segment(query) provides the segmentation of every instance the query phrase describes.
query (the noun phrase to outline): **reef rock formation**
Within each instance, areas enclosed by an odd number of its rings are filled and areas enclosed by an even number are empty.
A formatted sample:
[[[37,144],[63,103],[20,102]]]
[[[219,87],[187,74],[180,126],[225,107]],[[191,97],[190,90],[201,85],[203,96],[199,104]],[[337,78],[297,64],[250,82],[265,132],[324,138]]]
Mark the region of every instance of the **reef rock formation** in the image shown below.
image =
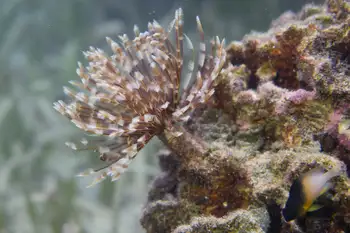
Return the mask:
[[[248,35],[240,42],[232,42],[227,48],[227,61],[215,83],[215,98],[212,104],[202,108],[201,114],[195,114],[178,129],[183,133],[175,137],[166,130],[160,137],[170,150],[161,152],[159,156],[162,172],[155,180],[151,188],[141,221],[147,232],[154,233],[171,232],[175,233],[198,232],[348,232],[350,228],[350,186],[347,175],[350,167],[350,115],[348,102],[350,101],[350,3],[344,0],[328,0],[324,6],[307,5],[298,14],[286,13],[272,23],[271,29],[265,33],[255,33]],[[315,167],[322,167],[327,170],[338,166],[342,171],[342,175],[334,179],[335,187],[316,200],[325,208],[301,217],[293,224],[285,223],[280,212],[286,202],[291,184],[299,175]]]

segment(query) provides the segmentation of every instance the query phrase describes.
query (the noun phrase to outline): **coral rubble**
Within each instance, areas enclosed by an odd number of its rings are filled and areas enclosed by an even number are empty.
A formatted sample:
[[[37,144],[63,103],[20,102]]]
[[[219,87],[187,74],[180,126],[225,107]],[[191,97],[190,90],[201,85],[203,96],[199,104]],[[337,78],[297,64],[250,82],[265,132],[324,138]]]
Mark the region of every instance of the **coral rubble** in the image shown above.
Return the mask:
[[[273,22],[269,31],[265,33],[253,33],[248,35],[240,42],[232,42],[227,48],[227,62],[215,82],[214,107],[208,105],[201,113],[193,116],[181,128],[183,135],[173,138],[165,133],[160,137],[171,150],[160,155],[162,172],[155,180],[150,190],[148,202],[145,206],[141,222],[147,232],[295,232],[347,232],[350,228],[350,197],[348,176],[350,163],[350,118],[348,101],[350,100],[350,55],[350,3],[343,0],[328,0],[323,6],[307,5],[297,14],[288,12]],[[297,177],[315,167],[321,167],[327,170],[336,167],[342,170],[342,175],[334,179],[335,186],[328,192],[315,201],[325,207],[300,217],[294,224],[284,222],[280,213],[287,199],[290,186]]]

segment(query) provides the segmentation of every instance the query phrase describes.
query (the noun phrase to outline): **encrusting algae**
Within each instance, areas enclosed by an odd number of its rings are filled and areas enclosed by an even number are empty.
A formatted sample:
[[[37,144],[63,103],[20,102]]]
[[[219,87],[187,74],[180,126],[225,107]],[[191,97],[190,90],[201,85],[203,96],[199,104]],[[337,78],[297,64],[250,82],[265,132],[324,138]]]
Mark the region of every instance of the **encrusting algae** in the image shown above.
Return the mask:
[[[85,55],[89,62],[87,68],[80,64],[77,72],[82,82],[71,82],[79,91],[65,88],[65,93],[73,99],[68,104],[60,101],[54,105],[57,110],[90,135],[79,143],[68,143],[74,150],[89,149],[99,151],[100,157],[107,164],[103,168],[90,170],[82,175],[97,174],[94,184],[110,176],[112,180],[117,180],[137,154],[152,137],[158,136],[168,148],[158,154],[162,173],[153,181],[141,220],[142,227],[149,233],[216,232],[350,232],[350,183],[348,178],[350,162],[350,106],[350,76],[350,3],[344,0],[327,0],[323,6],[307,5],[298,14],[286,13],[272,23],[271,28],[267,33],[255,33],[247,35],[241,42],[233,42],[227,47],[217,38],[211,41],[211,51],[207,52],[202,25],[197,17],[197,23],[200,39],[197,63],[190,61],[186,70],[183,61],[184,48],[193,53],[195,49],[191,41],[183,32],[183,14],[181,9],[176,11],[174,19],[167,31],[156,22],[149,23],[148,31],[141,33],[135,26],[135,38],[131,41],[125,35],[120,37],[120,44],[108,39],[114,55],[110,56],[99,49],[91,48]],[[325,173],[337,168],[339,172],[332,180],[333,187],[324,188],[312,201],[320,209],[296,215],[292,223],[286,222],[282,214],[291,195],[290,190],[293,183],[314,169],[322,169]],[[175,43],[171,42],[172,30],[175,35]],[[186,82],[184,90],[180,88],[182,82]]]

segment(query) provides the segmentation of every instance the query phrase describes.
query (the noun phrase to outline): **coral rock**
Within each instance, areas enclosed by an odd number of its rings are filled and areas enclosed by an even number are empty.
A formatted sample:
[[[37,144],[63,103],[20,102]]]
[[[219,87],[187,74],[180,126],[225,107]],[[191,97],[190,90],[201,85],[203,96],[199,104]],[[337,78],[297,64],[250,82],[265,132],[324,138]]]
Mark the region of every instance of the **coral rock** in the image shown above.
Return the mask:
[[[297,14],[287,12],[271,24],[271,29],[265,33],[252,33],[239,42],[232,42],[227,49],[227,61],[215,83],[214,106],[208,104],[202,108],[201,114],[193,114],[191,120],[180,126],[182,135],[174,138],[166,129],[161,138],[172,152],[160,157],[162,172],[155,180],[151,188],[148,202],[145,207],[141,222],[147,232],[281,232],[345,232],[350,230],[350,198],[348,177],[350,157],[346,146],[349,141],[344,135],[350,135],[348,128],[338,127],[349,119],[347,103],[350,99],[349,68],[350,14],[350,4],[343,0],[328,0],[323,6],[307,5]],[[334,187],[315,201],[325,206],[321,210],[301,216],[292,224],[287,223],[282,219],[281,212],[288,198],[289,190],[294,180],[304,173],[316,167],[320,167],[327,171],[336,167],[341,169],[341,175],[333,179]]]

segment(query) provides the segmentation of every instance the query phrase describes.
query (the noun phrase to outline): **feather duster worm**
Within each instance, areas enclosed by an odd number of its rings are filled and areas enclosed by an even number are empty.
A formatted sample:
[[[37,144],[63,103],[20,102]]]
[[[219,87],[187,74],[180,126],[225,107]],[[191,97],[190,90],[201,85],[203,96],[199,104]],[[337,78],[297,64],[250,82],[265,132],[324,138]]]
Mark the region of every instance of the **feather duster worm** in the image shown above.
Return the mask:
[[[175,17],[167,31],[155,21],[148,24],[148,31],[141,33],[135,25],[135,37],[132,41],[126,35],[120,36],[120,44],[109,38],[106,39],[113,52],[112,56],[107,55],[103,50],[92,47],[84,54],[89,63],[85,67],[79,62],[77,72],[82,82],[70,81],[76,90],[64,87],[65,94],[72,100],[68,103],[61,101],[54,103],[54,108],[60,113],[69,119],[79,128],[89,134],[88,138],[82,140],[79,144],[70,142],[66,144],[75,150],[85,149],[98,151],[101,160],[106,163],[104,167],[88,170],[79,175],[84,176],[95,173],[96,177],[91,185],[98,183],[108,177],[113,181],[118,179],[138,153],[153,136],[160,135],[165,131],[170,132],[175,138],[181,135],[182,131],[177,131],[173,125],[188,121],[195,111],[207,103],[214,93],[214,82],[221,70],[226,60],[225,41],[217,38],[211,42],[211,55],[206,55],[206,45],[204,41],[204,32],[199,18],[196,19],[200,37],[197,68],[193,61],[189,62],[187,71],[181,78],[183,67],[183,41],[188,49],[194,52],[194,48],[191,41],[183,32],[183,13],[181,8],[175,12]],[[175,32],[175,43],[171,43],[170,36],[173,28]],[[180,90],[180,82],[183,79],[187,81],[184,90]]]

